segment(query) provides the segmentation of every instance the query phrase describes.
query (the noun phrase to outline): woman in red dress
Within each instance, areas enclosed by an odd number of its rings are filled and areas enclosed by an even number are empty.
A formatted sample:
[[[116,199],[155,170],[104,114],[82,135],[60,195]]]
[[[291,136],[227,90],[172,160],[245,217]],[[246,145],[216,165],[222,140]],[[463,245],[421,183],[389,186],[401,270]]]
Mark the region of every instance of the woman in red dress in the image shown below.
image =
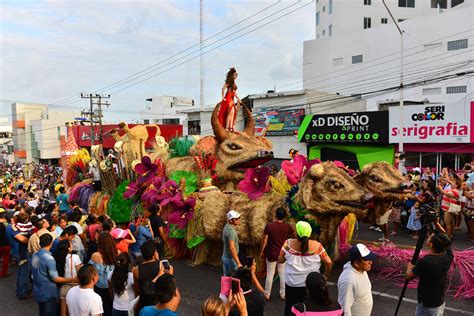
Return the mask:
[[[219,120],[222,126],[223,126],[228,130],[233,132],[237,114],[239,110],[241,101],[236,92],[237,88],[235,81],[237,78],[238,74],[235,68],[232,67],[227,74],[225,83],[222,89],[222,99],[219,112]],[[237,107],[234,101],[234,96],[238,102]]]

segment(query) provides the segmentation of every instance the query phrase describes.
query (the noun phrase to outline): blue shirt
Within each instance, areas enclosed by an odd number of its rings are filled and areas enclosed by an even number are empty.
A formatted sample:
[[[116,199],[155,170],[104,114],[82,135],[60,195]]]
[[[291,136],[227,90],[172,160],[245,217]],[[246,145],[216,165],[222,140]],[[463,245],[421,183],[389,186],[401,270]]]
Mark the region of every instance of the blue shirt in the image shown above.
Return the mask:
[[[154,306],[145,306],[141,311],[139,316],[178,316],[178,314],[174,312],[169,309],[158,309]]]
[[[12,250],[12,254],[19,260],[23,260],[27,259],[28,255],[27,244],[20,242],[15,236],[21,233],[18,231],[14,231],[11,225],[8,225],[5,231],[7,239],[10,245]]]
[[[50,249],[50,252],[53,253],[55,252],[60,241],[59,238],[55,238],[57,239],[54,239],[52,245]]]
[[[56,284],[53,279],[59,277],[58,273],[56,269],[56,263],[50,252],[42,248],[32,256],[32,260],[31,265],[33,280],[33,290],[35,297],[38,302],[44,302],[52,298],[59,298],[58,288]]]
[[[57,202],[59,206],[59,210],[62,212],[65,212],[69,210],[68,199],[68,194],[62,193],[57,196]]]
[[[143,244],[145,241],[150,240],[152,239],[152,235],[149,228],[147,228],[141,225],[138,226],[138,231],[136,234],[136,243],[130,245],[129,250],[135,253],[141,253],[140,248]],[[133,224],[129,227],[134,234],[135,232],[136,226],[137,225]]]

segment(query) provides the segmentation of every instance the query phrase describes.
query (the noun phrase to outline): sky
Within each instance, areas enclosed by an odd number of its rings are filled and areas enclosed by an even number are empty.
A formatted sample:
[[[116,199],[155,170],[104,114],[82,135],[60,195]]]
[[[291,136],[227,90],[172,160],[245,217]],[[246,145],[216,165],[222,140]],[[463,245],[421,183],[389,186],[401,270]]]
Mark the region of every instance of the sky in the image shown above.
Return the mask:
[[[1,0],[0,6],[0,116],[6,117],[10,116],[10,105],[13,101],[51,104],[55,107],[82,109],[87,107],[87,100],[80,100],[80,92],[111,94],[110,107],[105,112],[105,120],[112,121],[137,119],[139,111],[145,109],[147,98],[163,95],[190,97],[199,105],[199,46],[193,46],[199,43],[199,0],[112,1],[92,0],[35,1],[31,0]],[[236,67],[239,74],[238,87],[239,96],[265,92],[286,84],[302,80],[303,41],[314,39],[315,15],[315,3],[310,0],[294,1],[255,1],[205,0],[205,41],[206,105],[213,105],[219,101],[222,86],[229,67]],[[130,76],[145,69],[150,73],[138,78]],[[214,35],[241,21],[241,23],[213,37]],[[109,85],[125,79],[118,85]]]

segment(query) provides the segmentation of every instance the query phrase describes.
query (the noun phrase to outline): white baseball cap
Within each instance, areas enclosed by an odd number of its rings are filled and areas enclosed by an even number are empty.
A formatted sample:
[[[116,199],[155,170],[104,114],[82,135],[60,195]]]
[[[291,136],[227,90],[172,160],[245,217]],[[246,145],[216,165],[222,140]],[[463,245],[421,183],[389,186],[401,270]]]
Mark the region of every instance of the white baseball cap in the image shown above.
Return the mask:
[[[366,260],[375,260],[377,257],[377,255],[369,250],[366,246],[360,243],[356,244],[357,245],[352,246],[350,250],[349,251],[350,259],[353,260],[357,260],[361,259]]]
[[[233,219],[236,219],[241,217],[241,214],[234,210],[230,210],[227,214],[227,220],[229,221]]]

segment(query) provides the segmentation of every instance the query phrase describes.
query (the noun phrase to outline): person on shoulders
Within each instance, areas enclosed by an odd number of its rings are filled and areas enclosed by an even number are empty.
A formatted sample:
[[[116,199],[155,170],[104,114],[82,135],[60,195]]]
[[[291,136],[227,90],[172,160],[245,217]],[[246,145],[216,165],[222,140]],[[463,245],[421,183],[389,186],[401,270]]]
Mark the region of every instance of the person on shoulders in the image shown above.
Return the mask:
[[[344,266],[343,271],[339,277],[337,287],[338,285],[338,302],[342,307],[345,316],[370,316],[372,311],[373,303],[371,288],[371,284],[367,272],[371,270],[373,262],[377,257],[377,255],[369,250],[365,245],[359,243],[353,246],[349,251],[350,262],[347,262]]]
[[[66,302],[69,314],[72,316],[100,316],[104,313],[101,296],[94,292],[94,287],[99,279],[98,271],[90,264],[84,264],[77,273],[79,285],[70,289],[66,296]]]

